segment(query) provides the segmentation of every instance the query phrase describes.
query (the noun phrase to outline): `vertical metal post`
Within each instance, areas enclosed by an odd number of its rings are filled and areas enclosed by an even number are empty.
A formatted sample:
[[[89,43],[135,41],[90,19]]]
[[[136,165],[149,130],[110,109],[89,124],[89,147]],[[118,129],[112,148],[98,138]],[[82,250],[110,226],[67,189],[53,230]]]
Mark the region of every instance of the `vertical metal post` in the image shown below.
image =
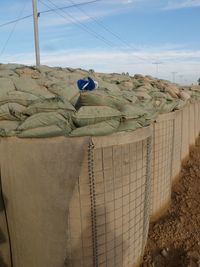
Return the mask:
[[[37,4],[37,0],[32,0],[33,12],[34,28],[35,45],[36,62],[36,66],[40,66],[40,56],[39,39],[38,23],[38,19]]]

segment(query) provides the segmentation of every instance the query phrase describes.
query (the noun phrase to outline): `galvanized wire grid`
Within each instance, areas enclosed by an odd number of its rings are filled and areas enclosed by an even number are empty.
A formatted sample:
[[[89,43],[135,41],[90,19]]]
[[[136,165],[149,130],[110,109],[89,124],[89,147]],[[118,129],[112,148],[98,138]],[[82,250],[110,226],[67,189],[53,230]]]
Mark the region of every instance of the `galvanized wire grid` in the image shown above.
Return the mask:
[[[189,106],[186,106],[182,111],[182,143],[181,154],[181,158],[182,160],[187,156],[189,155]],[[199,111],[200,113],[200,110]]]
[[[180,111],[176,112],[174,124],[174,138],[173,151],[172,168],[172,179],[177,177],[176,176],[179,174],[181,166],[181,154],[182,136],[182,114]]]
[[[81,175],[74,194],[70,208],[69,221],[69,235],[70,248],[68,252],[70,256],[68,260],[70,267],[131,267],[138,262],[142,254],[146,241],[149,223],[149,196],[145,196],[150,190],[149,188],[150,180],[147,174],[149,153],[147,148],[151,145],[146,140],[135,143],[101,148],[92,150],[93,156],[93,162],[91,163],[91,156],[88,157],[89,161],[84,163]],[[88,164],[89,168],[85,168]],[[93,173],[91,177],[91,170]]]
[[[198,108],[199,103],[197,101],[195,104],[195,139],[198,137],[199,133],[199,106]]]
[[[194,104],[190,104],[189,109],[189,143],[190,145],[194,145],[195,143],[195,106]]]
[[[152,196],[151,215],[152,217],[158,215],[167,205],[170,201],[171,197],[171,185],[172,165],[173,145],[174,123],[174,119],[168,119],[170,120],[161,121],[154,124],[153,153],[153,159],[152,164],[153,162],[152,171],[153,171],[152,178]]]

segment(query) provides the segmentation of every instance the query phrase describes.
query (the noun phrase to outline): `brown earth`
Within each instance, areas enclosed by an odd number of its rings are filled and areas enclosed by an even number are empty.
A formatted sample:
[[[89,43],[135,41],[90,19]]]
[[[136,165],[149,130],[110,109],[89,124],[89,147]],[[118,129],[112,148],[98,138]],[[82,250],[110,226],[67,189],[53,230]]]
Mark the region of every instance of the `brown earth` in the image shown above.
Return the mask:
[[[141,267],[200,267],[200,140],[198,140],[196,147],[191,150],[189,159],[182,168],[179,181],[174,186],[171,206],[166,215],[157,222],[151,225],[150,228],[148,243]]]

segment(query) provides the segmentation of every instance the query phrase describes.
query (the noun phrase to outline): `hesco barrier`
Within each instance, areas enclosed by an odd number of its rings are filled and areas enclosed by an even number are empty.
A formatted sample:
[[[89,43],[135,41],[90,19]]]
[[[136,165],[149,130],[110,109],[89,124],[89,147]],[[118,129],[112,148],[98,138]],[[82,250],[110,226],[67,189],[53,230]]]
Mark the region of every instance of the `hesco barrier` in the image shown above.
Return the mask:
[[[7,207],[7,216],[9,224],[13,262],[13,267],[49,267],[70,266],[86,267],[101,266],[132,266],[138,262],[142,255],[147,238],[149,222],[150,184],[151,179],[149,170],[151,163],[151,126],[131,133],[113,135],[108,137],[86,138],[71,138],[33,139],[25,140],[14,138],[3,138],[1,144],[1,162],[2,184],[5,196],[8,200]]]
[[[176,181],[176,179],[177,179],[181,169],[181,154],[182,136],[182,121],[183,119],[181,110],[175,112],[174,131],[173,151],[172,158],[172,182]]]
[[[164,213],[170,202],[172,183],[178,175],[182,161],[188,157],[190,145],[194,143],[199,134],[200,128],[200,101],[186,106],[183,110],[159,116],[155,123],[151,126],[128,133],[119,133],[103,137],[90,137],[72,138],[60,137],[44,139],[36,139],[2,138],[0,144],[1,183],[4,200],[0,202],[0,266],[17,267],[113,267],[133,267],[137,266],[143,253],[147,239],[150,217],[154,220]]]
[[[189,122],[189,105],[187,105],[182,111],[182,141],[181,154],[181,158],[183,162],[189,155],[189,125],[190,127]]]
[[[3,267],[11,267],[10,247],[9,240],[8,230],[6,218],[4,204],[5,206],[6,202],[4,203],[2,195],[1,184],[0,185],[0,266]]]
[[[195,135],[195,104],[190,104],[189,107],[189,142],[190,146],[194,145],[195,143],[196,136]]]
[[[69,240],[70,250],[68,263],[70,267],[91,267],[96,266],[123,267],[136,266],[139,262],[143,253],[147,239],[149,223],[150,193],[150,174],[149,169],[151,166],[151,128],[147,127],[128,134],[121,133],[108,137],[92,138],[92,143],[89,147],[79,179],[77,182],[70,206],[69,215],[69,230],[70,236]]]
[[[151,220],[154,221],[165,211],[169,204],[171,199],[172,162],[173,155],[174,135],[175,113],[166,114],[160,115],[154,124],[153,141],[153,154],[152,181],[151,216]]]

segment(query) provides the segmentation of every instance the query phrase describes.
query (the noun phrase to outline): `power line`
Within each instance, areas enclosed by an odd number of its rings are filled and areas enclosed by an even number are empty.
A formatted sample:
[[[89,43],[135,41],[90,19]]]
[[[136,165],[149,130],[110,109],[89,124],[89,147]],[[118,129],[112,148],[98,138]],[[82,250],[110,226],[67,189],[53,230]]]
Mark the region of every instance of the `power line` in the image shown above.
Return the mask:
[[[67,21],[68,21],[66,17],[67,14],[68,17],[70,17],[71,21],[83,30],[91,35],[97,39],[102,41],[108,46],[112,48],[113,46],[113,44],[105,38],[102,36],[98,34],[87,26],[80,22],[76,19],[70,14],[67,12],[62,10],[62,13],[64,13],[65,15],[64,15],[60,13],[56,11],[54,11],[55,13],[63,18]],[[52,1],[48,0],[46,0],[52,4],[50,5],[52,5],[57,8],[57,4],[56,6]],[[48,7],[50,7],[47,4],[40,0],[39,0],[42,4]]]
[[[52,9],[53,8],[43,11],[37,13],[42,14],[50,12],[54,12],[56,10],[62,10],[72,8],[78,6],[86,5],[101,1],[103,0],[94,0],[92,1],[91,1],[80,3],[75,4],[68,6],[54,8]],[[30,14],[20,18],[18,18],[14,20],[4,23],[0,25],[0,28],[6,26],[10,25],[19,21],[20,21],[24,20],[33,16],[34,15]]]
[[[18,18],[15,22],[14,25],[11,30],[5,43],[2,48],[0,53],[0,57],[2,56],[12,36],[15,30],[17,25],[20,20],[23,13],[27,4],[27,2],[24,3],[26,4],[24,4],[22,9],[19,14]]]
[[[107,45],[112,48],[114,47],[112,46],[116,47],[116,44],[115,44],[101,35],[97,33],[93,30],[87,26],[80,22],[72,16],[69,12],[63,11],[61,11],[71,18],[72,21],[81,28],[85,31],[92,35],[96,38],[102,41]],[[132,53],[123,48],[119,47],[118,47],[120,50],[134,57],[147,62],[148,60],[142,57],[135,55]],[[58,7],[50,0],[46,0],[49,2],[55,7]],[[58,15],[62,17],[66,20],[66,17],[62,15],[61,14],[56,12]],[[45,4],[42,0],[39,0],[40,2],[49,7],[49,6]],[[149,61],[148,63],[150,63]]]
[[[84,9],[78,6],[76,6],[76,8],[86,15],[89,18],[93,21],[99,26],[109,33],[116,38],[122,43],[126,45],[129,49],[133,49],[132,48],[129,43],[124,40],[116,33],[115,33],[101,22],[101,21],[95,18],[90,16]],[[148,60],[143,57],[137,56],[135,56],[139,58],[139,59],[146,60]],[[73,4],[74,4],[76,3],[72,0],[66,0],[69,2]]]

